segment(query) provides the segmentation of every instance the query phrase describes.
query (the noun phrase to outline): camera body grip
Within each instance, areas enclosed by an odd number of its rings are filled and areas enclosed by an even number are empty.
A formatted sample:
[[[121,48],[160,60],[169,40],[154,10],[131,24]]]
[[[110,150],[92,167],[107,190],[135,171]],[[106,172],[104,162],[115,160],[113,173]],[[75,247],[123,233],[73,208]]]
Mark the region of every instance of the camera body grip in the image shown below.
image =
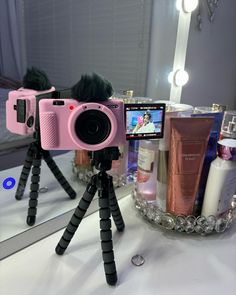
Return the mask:
[[[40,115],[40,127],[42,132],[41,133],[41,138],[42,148],[46,150],[57,148],[59,144],[58,143],[57,124],[57,117],[55,113],[53,112],[45,112],[41,114]]]

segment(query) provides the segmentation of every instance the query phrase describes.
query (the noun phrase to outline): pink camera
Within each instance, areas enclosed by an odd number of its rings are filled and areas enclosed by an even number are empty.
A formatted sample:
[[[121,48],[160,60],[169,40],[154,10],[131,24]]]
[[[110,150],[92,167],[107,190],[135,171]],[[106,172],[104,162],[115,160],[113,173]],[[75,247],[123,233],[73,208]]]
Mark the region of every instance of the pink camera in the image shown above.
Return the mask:
[[[81,103],[74,99],[44,99],[39,102],[40,127],[41,133],[41,143],[44,150],[74,150],[83,149],[93,151],[101,150],[107,147],[116,146],[125,142],[126,138],[125,132],[124,111],[124,103],[120,100],[112,99],[99,103]]]
[[[13,133],[23,135],[28,135],[33,133],[35,129],[36,104],[36,96],[54,91],[56,90],[52,86],[49,90],[41,91],[37,91],[32,89],[20,88],[18,90],[10,91],[8,95],[8,99],[6,102],[6,128]]]

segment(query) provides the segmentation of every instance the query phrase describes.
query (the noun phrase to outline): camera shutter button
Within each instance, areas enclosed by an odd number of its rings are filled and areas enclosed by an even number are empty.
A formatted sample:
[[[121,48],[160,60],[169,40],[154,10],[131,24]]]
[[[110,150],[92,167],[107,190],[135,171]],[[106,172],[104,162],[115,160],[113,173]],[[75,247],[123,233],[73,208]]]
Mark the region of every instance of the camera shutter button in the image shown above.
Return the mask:
[[[26,123],[29,128],[31,128],[33,126],[34,122],[34,117],[32,116],[30,116],[27,121],[27,123]]]

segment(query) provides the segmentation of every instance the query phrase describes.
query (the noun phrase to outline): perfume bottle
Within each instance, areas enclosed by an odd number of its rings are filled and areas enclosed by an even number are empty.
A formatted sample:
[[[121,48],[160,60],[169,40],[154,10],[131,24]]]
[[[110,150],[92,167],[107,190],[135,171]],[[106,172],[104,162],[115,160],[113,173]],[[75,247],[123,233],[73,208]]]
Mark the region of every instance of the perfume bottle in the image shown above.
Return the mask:
[[[236,139],[236,111],[225,111],[222,125],[221,132],[221,139],[226,138],[232,138]]]
[[[217,145],[218,155],[217,157],[211,164],[206,187],[203,204],[202,211],[202,215],[206,217],[210,215],[220,216],[227,212],[230,207],[231,201],[236,190],[236,140],[234,139],[225,138],[225,139],[219,141]]]
[[[156,188],[157,166],[157,159],[158,141],[154,140],[141,140],[139,144],[138,155],[137,181],[137,191],[143,198],[149,202],[155,202],[156,200]]]

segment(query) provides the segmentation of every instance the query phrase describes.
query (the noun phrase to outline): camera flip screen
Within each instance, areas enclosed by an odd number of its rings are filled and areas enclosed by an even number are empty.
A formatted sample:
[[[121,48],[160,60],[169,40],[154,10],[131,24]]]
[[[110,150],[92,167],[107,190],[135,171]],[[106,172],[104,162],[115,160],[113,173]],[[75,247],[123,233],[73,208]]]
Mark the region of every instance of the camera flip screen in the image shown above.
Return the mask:
[[[157,139],[163,137],[164,123],[165,113],[165,104],[158,104],[153,103],[153,104],[125,104],[126,130],[126,140],[141,139]]]

